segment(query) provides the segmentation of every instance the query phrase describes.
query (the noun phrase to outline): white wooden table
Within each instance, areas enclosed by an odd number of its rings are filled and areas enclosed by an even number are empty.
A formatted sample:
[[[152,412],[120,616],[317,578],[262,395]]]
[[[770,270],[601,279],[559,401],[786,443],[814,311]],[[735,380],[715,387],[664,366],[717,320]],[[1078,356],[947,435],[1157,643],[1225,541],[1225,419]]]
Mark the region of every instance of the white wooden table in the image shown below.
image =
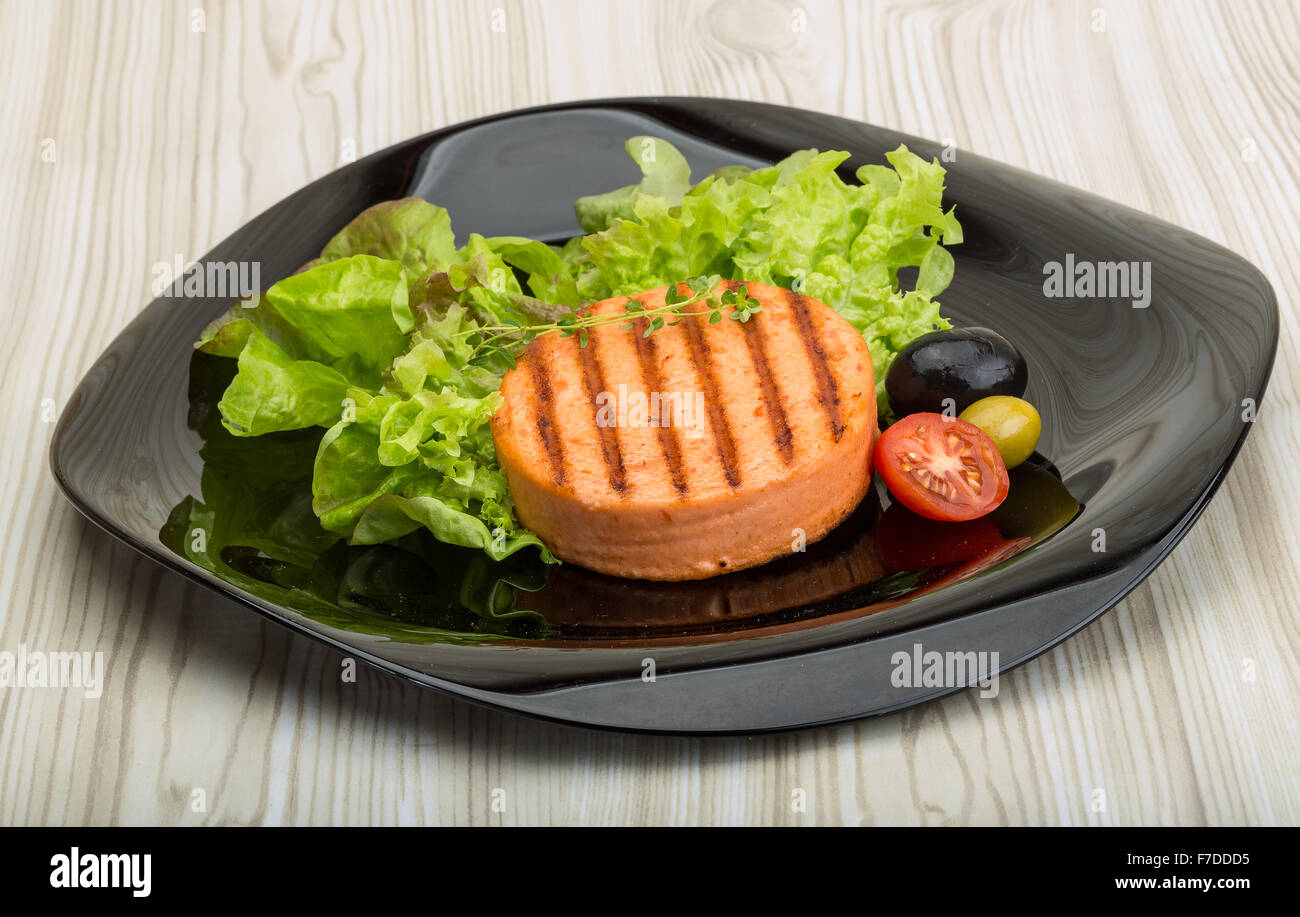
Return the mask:
[[[1300,821],[1300,623],[1296,500],[1296,241],[1300,236],[1300,16],[1293,2],[868,3],[676,2],[319,3],[299,12],[289,4],[0,2],[0,358],[0,508],[0,652],[31,648],[104,652],[104,694],[0,687],[0,823],[233,823],[1292,824]],[[1271,278],[1283,309],[1283,342],[1258,426],[1201,522],[1153,576],[1112,612],[1066,643],[1004,678],[997,701],[977,701],[969,692],[883,720],[752,739],[688,740],[593,733],[485,711],[364,670],[356,684],[339,684],[337,654],[209,597],[93,529],[58,495],[46,465],[53,418],[102,347],[150,300],[154,263],[199,255],[278,199],[350,158],[458,120],[555,100],[632,94],[698,94],[772,101],[849,116],[937,139],[1060,179],[1191,228],[1247,256]],[[807,812],[792,812],[793,789],[806,790]]]

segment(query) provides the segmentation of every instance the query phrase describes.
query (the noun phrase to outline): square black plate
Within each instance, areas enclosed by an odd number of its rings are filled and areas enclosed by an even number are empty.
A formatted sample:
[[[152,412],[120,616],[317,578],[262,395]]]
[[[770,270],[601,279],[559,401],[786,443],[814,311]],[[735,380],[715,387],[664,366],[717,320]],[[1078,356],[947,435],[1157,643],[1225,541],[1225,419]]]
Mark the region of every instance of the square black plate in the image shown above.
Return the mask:
[[[683,733],[746,732],[803,726],[892,711],[951,692],[955,687],[894,687],[891,657],[921,643],[926,651],[997,652],[1002,671],[1047,650],[1104,612],[1140,582],[1183,536],[1216,490],[1250,427],[1243,404],[1261,399],[1277,346],[1278,319],[1274,294],[1258,269],[1213,242],[1133,210],[962,151],[950,162],[945,203],[955,203],[967,240],[955,249],[956,277],[941,301],[953,323],[990,326],[1012,336],[1030,361],[1030,397],[1046,420],[1040,451],[1051,458],[1084,510],[1066,529],[995,569],[897,602],[864,607],[856,591],[810,595],[802,614],[778,627],[727,627],[725,612],[711,629],[608,640],[426,642],[348,628],[267,601],[224,581],[165,547],[158,534],[176,503],[199,490],[198,438],[185,422],[192,343],[226,301],[162,297],[147,306],[88,371],[60,420],[50,453],[54,473],[68,498],[94,522],[151,558],[288,626],[400,676],[486,704],[591,726]],[[450,127],[396,145],[315,181],[259,216],[200,260],[260,262],[264,287],[296,270],[359,211],[378,201],[414,194],[449,208],[456,231],[560,240],[577,233],[574,198],[634,181],[622,142],[637,133],[663,135],[687,155],[697,177],[725,164],[766,165],[799,148],[844,149],[854,154],[847,167],[878,161],[902,141],[926,159],[944,152],[931,142],[845,119],[765,104],[694,98],[645,98],[573,103],[515,112]],[[1154,293],[1147,309],[1120,298],[1045,298],[1043,265],[1069,255],[1080,261],[1151,262]],[[623,590],[632,613],[645,596],[628,583]],[[641,678],[646,658],[655,659],[656,679]]]

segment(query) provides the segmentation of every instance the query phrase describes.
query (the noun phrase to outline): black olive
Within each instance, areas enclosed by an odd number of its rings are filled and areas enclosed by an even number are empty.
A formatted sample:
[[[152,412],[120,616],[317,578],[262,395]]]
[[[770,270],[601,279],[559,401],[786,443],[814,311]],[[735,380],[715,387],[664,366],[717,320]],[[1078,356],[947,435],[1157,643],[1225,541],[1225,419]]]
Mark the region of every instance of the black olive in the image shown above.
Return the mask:
[[[953,399],[952,411],[959,413],[976,401],[992,395],[1023,396],[1027,386],[1027,367],[1025,359],[1009,341],[989,329],[973,327],[932,332],[915,339],[900,352],[887,373],[885,386],[891,408],[898,417],[920,412],[943,413],[946,399]]]

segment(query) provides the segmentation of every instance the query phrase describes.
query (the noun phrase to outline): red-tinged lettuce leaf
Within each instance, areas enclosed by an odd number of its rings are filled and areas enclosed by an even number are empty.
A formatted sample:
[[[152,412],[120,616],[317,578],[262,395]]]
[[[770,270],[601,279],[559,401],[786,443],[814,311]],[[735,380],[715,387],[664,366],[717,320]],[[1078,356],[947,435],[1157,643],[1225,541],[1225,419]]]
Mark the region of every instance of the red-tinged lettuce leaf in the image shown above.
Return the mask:
[[[409,284],[415,283],[434,269],[444,267],[453,262],[456,250],[449,215],[445,209],[418,198],[406,198],[378,203],[365,210],[328,242],[321,254],[320,261],[327,262],[362,254],[398,262],[401,266]]]

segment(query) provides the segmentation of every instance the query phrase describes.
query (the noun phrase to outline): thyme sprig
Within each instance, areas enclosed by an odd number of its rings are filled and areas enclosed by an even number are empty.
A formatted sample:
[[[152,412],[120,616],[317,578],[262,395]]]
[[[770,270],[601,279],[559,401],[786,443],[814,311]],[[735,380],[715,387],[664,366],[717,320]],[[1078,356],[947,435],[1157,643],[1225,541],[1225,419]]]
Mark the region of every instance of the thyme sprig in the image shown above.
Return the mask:
[[[623,311],[599,315],[575,312],[551,322],[531,324],[506,317],[498,323],[479,325],[464,332],[473,348],[471,362],[485,364],[500,359],[513,368],[518,357],[531,341],[545,334],[557,332],[565,337],[578,336],[579,347],[587,347],[590,328],[617,323],[630,331],[639,319],[645,319],[643,338],[665,327],[677,326],[687,315],[708,316],[709,324],[717,324],[725,317],[744,323],[762,308],[760,302],[750,295],[743,284],[720,293],[711,293],[721,279],[716,275],[691,278],[683,282],[690,293],[683,292],[680,285],[674,285],[666,292],[664,305],[649,309],[636,298],[628,298]],[[703,302],[707,310],[687,313],[686,307]]]

